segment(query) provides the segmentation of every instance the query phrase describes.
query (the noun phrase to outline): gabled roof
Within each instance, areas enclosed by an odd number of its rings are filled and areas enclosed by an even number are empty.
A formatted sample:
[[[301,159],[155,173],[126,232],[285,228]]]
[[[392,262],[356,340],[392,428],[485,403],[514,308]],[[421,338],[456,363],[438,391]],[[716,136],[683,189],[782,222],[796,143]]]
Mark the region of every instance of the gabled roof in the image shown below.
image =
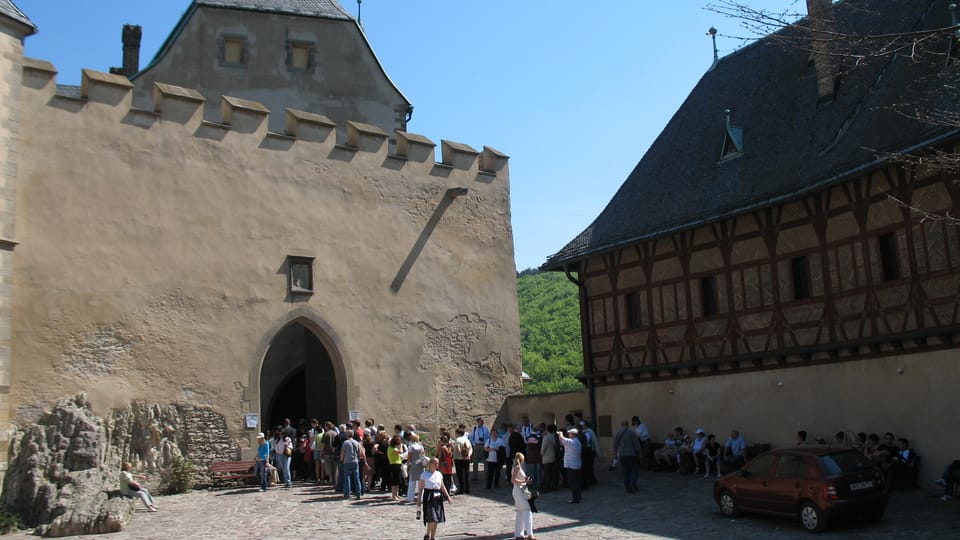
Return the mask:
[[[0,15],[4,15],[26,26],[30,30],[28,34],[36,33],[37,29],[33,22],[14,4],[12,0],[0,0]]]
[[[346,20],[353,19],[340,5],[336,0],[196,0],[196,4],[205,6],[274,13],[278,13],[312,17]]]
[[[959,111],[957,92],[944,90],[944,81],[937,75],[945,66],[945,55],[927,55],[919,62],[902,55],[869,59],[857,67],[849,60],[839,90],[834,100],[819,103],[816,72],[811,53],[803,47],[792,47],[769,36],[721,59],[704,75],[596,220],[542,266],[547,270],[600,253],[684,229],[691,228],[824,189],[859,170],[879,165],[878,155],[927,145],[937,138],[957,136],[959,130],[913,120],[892,108],[937,99],[937,108]],[[833,5],[831,14],[842,32],[877,35],[952,26],[946,0],[848,0]],[[731,122],[741,129],[743,156],[717,162],[726,132],[725,109],[731,109]],[[946,39],[936,45],[946,52]],[[796,26],[780,32],[801,32]]]

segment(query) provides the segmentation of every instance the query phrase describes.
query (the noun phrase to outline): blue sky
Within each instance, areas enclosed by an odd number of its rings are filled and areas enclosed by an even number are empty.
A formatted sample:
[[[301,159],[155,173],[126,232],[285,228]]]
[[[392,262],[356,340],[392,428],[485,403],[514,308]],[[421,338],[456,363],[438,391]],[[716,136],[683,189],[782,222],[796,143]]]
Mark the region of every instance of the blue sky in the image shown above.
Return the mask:
[[[538,266],[585,228],[599,214],[712,61],[712,48],[706,32],[711,25],[720,29],[719,54],[728,54],[745,43],[729,36],[750,36],[737,22],[703,8],[711,0],[611,0],[604,2],[561,0],[363,0],[361,16],[364,29],[387,73],[416,107],[409,130],[432,138],[462,142],[479,149],[486,144],[510,155],[512,215],[517,270]],[[59,83],[78,84],[82,66],[103,71],[121,64],[121,26],[126,23],[142,25],[141,67],[148,63],[191,0],[13,0],[39,26],[39,33],[26,39],[26,56],[50,60],[59,69]],[[748,0],[751,6],[781,12],[805,12],[803,0]],[[356,0],[339,0],[345,9],[356,17]]]

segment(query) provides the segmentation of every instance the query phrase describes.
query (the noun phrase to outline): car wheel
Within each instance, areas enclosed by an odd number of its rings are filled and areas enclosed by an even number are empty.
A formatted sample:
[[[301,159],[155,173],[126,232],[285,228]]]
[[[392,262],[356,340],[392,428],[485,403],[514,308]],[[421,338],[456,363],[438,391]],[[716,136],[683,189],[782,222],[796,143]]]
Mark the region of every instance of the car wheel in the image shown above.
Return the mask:
[[[826,529],[827,524],[824,514],[817,506],[810,502],[806,502],[801,506],[800,513],[801,522],[805,529],[811,532],[820,532]]]
[[[724,491],[720,493],[718,502],[721,513],[726,517],[736,517],[739,513],[739,511],[735,500],[732,494],[728,491]]]

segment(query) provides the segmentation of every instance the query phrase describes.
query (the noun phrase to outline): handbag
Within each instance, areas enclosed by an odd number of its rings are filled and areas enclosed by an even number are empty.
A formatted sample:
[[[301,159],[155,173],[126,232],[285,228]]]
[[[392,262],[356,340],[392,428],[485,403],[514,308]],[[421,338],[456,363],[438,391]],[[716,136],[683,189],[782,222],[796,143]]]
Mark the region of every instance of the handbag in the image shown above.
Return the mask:
[[[128,485],[129,489],[134,492],[138,492],[141,490],[141,486],[139,483],[135,482],[129,482]]]
[[[532,500],[536,498],[539,494],[534,490],[532,490],[526,485],[521,488],[522,493],[527,501]]]

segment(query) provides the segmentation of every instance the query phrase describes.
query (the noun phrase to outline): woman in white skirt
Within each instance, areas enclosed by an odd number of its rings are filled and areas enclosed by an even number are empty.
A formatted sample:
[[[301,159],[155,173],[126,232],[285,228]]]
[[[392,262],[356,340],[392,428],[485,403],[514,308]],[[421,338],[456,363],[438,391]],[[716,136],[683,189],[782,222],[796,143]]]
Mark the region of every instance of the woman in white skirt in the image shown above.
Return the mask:
[[[516,516],[515,521],[515,536],[516,540],[537,540],[533,535],[533,523],[531,503],[526,496],[523,489],[530,481],[523,468],[525,457],[523,453],[517,453],[515,456],[511,476],[513,487],[512,493],[515,505]]]

